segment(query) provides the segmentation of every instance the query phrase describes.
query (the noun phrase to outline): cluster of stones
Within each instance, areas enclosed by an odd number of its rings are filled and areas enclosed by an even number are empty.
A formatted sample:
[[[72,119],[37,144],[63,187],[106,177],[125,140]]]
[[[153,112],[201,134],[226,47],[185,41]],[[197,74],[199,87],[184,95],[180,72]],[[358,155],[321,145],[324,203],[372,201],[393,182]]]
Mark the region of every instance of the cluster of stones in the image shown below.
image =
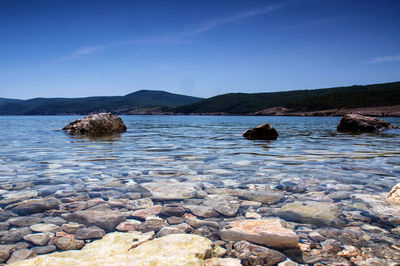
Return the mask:
[[[12,263],[55,251],[81,250],[87,252],[97,240],[109,235],[113,240],[126,237],[120,236],[116,237],[112,232],[118,231],[136,239],[146,239],[133,244],[124,253],[128,254],[131,249],[140,248],[147,240],[149,245],[159,245],[157,239],[176,234],[178,240],[196,243],[200,241],[209,243],[201,259],[209,265],[296,265],[296,263],[328,263],[368,265],[399,260],[400,254],[397,247],[400,221],[400,216],[391,215],[399,212],[398,199],[398,187],[391,192],[386,202],[378,197],[353,193],[351,196],[374,207],[367,216],[348,207],[335,203],[334,199],[350,197],[350,194],[330,195],[309,191],[303,187],[288,184],[272,189],[265,186],[251,186],[244,188],[218,188],[208,183],[195,183],[170,181],[161,181],[146,182],[134,186],[135,193],[129,197],[111,198],[92,197],[84,193],[57,193],[42,197],[32,193],[18,193],[0,200],[0,262]],[[343,223],[339,216],[349,216],[347,224]],[[189,240],[181,235],[196,236],[202,237]],[[74,252],[55,256],[73,257]],[[383,244],[378,241],[384,241],[391,244]],[[178,254],[175,250],[170,256]],[[158,255],[163,258],[169,254]],[[302,203],[295,199],[303,199]]]

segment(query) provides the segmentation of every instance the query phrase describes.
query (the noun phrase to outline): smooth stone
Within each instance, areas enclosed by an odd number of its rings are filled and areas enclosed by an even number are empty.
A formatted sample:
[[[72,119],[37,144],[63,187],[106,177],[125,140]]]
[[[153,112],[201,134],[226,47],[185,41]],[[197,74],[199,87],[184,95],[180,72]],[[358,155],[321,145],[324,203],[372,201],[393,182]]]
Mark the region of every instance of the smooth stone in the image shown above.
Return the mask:
[[[209,207],[211,207],[217,212],[223,215],[228,216],[234,216],[237,212],[239,208],[239,203],[237,202],[239,201],[234,198],[227,196],[215,195],[211,194],[206,197],[203,203],[205,205]]]
[[[79,229],[84,227],[84,225],[78,223],[72,222],[68,222],[70,223],[64,224],[61,225],[61,229],[65,232],[71,234],[75,234],[75,232]]]
[[[10,218],[17,217],[18,217],[18,215],[10,211],[0,211],[0,219],[1,223],[3,221],[5,221]]]
[[[4,245],[0,245],[0,263],[4,262],[9,258],[11,249],[12,249],[12,247]]]
[[[123,122],[123,120],[119,117],[110,113],[100,113],[96,114],[91,114],[81,119],[74,120],[63,128],[62,130],[66,130],[70,134],[80,134],[93,135],[109,133],[121,133],[126,132],[127,128]]]
[[[21,227],[26,227],[35,224],[39,223],[43,220],[42,219],[35,217],[27,216],[24,216],[20,217],[10,218],[8,221],[11,225]]]
[[[182,217],[178,217],[172,216],[174,217],[169,217],[167,218],[167,222],[172,225],[173,224],[179,224],[184,222],[184,219]]]
[[[166,216],[175,216],[179,217],[184,215],[185,213],[185,209],[182,207],[177,205],[171,204],[166,204],[164,205],[163,205],[160,211],[160,213]]]
[[[246,201],[242,201],[240,204],[241,207],[246,207],[244,208],[252,207],[257,208],[262,206],[262,203],[257,201],[252,201],[244,200]]]
[[[4,231],[8,230],[10,224],[7,222],[0,222],[0,231]]]
[[[19,215],[28,215],[36,213],[41,213],[46,211],[47,210],[58,209],[60,204],[59,200],[58,200],[54,198],[44,198],[42,199],[34,199],[21,202],[11,208],[11,211],[18,214]]]
[[[279,252],[266,247],[264,247],[250,243],[246,241],[240,241],[234,244],[235,252],[236,257],[241,260],[242,265],[260,265],[271,266],[284,261],[286,258],[286,256]]]
[[[23,239],[34,244],[41,246],[46,245],[50,239],[54,237],[54,233],[48,232],[47,233],[43,233],[31,234],[24,236]]]
[[[219,224],[218,223],[214,221],[202,220],[194,218],[187,218],[186,220],[187,224],[188,224],[192,227],[197,229],[198,228],[205,226],[212,227],[217,229],[219,228]]]
[[[163,227],[156,235],[157,238],[172,234],[185,234],[185,232],[181,229],[174,227]]]
[[[40,254],[45,254],[50,253],[56,251],[57,247],[54,245],[50,245],[46,246],[39,246],[32,248],[32,251],[37,254],[39,255]]]
[[[151,198],[157,200],[168,200],[187,199],[195,197],[197,192],[201,190],[200,186],[194,183],[187,183],[171,180],[169,181],[160,181],[154,182],[142,183],[141,186],[148,190],[152,194]]]
[[[124,222],[120,223],[116,228],[116,230],[123,232],[133,231],[137,231],[139,230],[139,226],[142,222],[136,220],[130,219]]]
[[[222,239],[226,241],[239,241],[243,240],[258,244],[264,245],[268,247],[277,248],[296,248],[299,242],[299,238],[295,232],[283,226],[283,221],[279,219],[264,219],[262,220],[242,220],[230,222],[227,228],[222,229],[220,233]]]
[[[127,208],[133,210],[141,209],[150,207],[154,205],[152,200],[149,198],[144,198],[142,199],[137,199],[129,201],[125,206]]]
[[[28,199],[33,198],[38,196],[38,192],[36,190],[34,191],[28,191],[24,190],[22,191],[14,192],[10,192],[4,195],[4,198],[0,200],[0,207],[3,207],[14,203],[21,202]],[[12,189],[12,188],[13,187],[9,188]]]
[[[267,204],[274,204],[279,202],[284,198],[284,194],[278,191],[274,191],[270,190],[272,191],[246,191],[241,194],[240,193],[240,197],[245,199],[248,200],[255,201]]]
[[[13,228],[7,231],[1,231],[0,234],[0,244],[6,244],[15,243],[21,241],[22,241],[24,236],[32,233],[32,231],[27,227],[23,227],[19,228]]]
[[[257,219],[261,218],[261,215],[255,212],[246,212],[245,214],[245,218],[248,219],[254,218],[252,219]]]
[[[54,243],[58,249],[63,250],[78,250],[82,248],[85,244],[86,243],[82,240],[79,240],[75,239],[72,237],[57,237],[56,239],[55,237]]]
[[[286,261],[277,264],[277,266],[298,266],[299,264],[289,259],[284,260]]]
[[[233,258],[212,258],[204,261],[204,265],[207,266],[240,266],[242,265],[240,261],[240,260]]]
[[[157,216],[160,212],[162,208],[162,206],[160,205],[156,205],[154,206],[148,207],[145,209],[137,210],[132,212],[131,215],[132,216],[136,218],[144,220],[147,218]]]
[[[163,227],[167,227],[169,226],[163,219],[159,218],[151,218],[149,219],[148,219],[139,225],[138,226],[138,231],[144,232],[148,232],[153,231],[157,232],[163,228]]]
[[[44,218],[44,222],[48,224],[54,224],[60,226],[63,224],[65,224],[67,221],[64,219],[60,217],[46,217],[48,218]]]
[[[126,233],[114,232],[106,235],[100,240],[96,240],[88,244],[80,250],[58,252],[46,255],[40,255],[35,258],[27,260],[15,265],[15,266],[42,265],[55,265],[60,266],[83,265],[123,265],[130,265],[134,266],[151,265],[167,266],[174,265],[203,265],[207,252],[211,250],[211,241],[198,235],[179,234],[169,235],[149,241],[153,234]]]
[[[388,194],[386,198],[386,201],[390,202],[396,205],[400,205],[400,183],[398,183],[398,184],[394,186]]]
[[[11,264],[21,260],[27,259],[32,257],[35,256],[35,252],[29,249],[18,249],[20,250],[15,250],[11,255],[7,262],[7,264]]]
[[[101,238],[105,235],[105,231],[102,229],[96,226],[90,226],[92,227],[78,229],[75,234],[75,238],[78,239],[82,240],[89,239],[96,239]]]
[[[275,128],[271,127],[269,124],[265,123],[253,128],[252,128],[242,133],[242,136],[248,139],[253,140],[275,140],[277,139],[279,135]]]
[[[60,226],[58,226],[54,224],[33,224],[35,225],[31,225],[30,228],[32,231],[39,232],[56,232],[60,230]]]
[[[190,224],[184,223],[179,223],[181,224],[172,225],[171,227],[177,228],[182,230],[186,233],[190,233],[193,232],[194,228],[189,225]]]
[[[276,213],[277,216],[283,219],[295,222],[303,223],[307,223],[319,225],[328,225],[334,222],[340,215],[340,209],[333,203],[325,202],[310,201],[306,202],[294,202],[283,205]]]
[[[199,205],[184,205],[183,207],[187,209],[196,216],[201,217],[208,218],[212,217],[216,217],[220,216],[217,212],[216,213],[212,207],[211,207]]]
[[[126,220],[124,216],[119,213],[120,212],[109,210],[85,210],[83,211],[78,211],[71,214],[67,215],[66,219],[70,221],[79,223],[81,224],[98,226],[106,231],[114,231],[117,225]]]

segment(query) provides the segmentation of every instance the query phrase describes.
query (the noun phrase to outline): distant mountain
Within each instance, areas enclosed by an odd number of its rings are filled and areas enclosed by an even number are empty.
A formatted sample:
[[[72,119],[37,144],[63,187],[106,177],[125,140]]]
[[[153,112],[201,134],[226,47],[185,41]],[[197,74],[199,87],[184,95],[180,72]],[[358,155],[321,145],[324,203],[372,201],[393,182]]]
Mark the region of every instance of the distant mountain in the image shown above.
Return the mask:
[[[210,98],[191,104],[174,108],[174,112],[186,114],[271,114],[275,114],[261,111],[279,107],[284,110],[286,115],[293,113],[317,111],[335,109],[385,106],[400,105],[400,82],[387,83],[361,86],[360,85],[311,90],[303,90],[279,92],[267,93],[255,93],[251,94],[241,93],[231,93],[217,96]]]
[[[26,100],[20,100],[0,98],[0,115],[49,115],[72,114],[87,114],[93,112],[111,112],[120,114],[127,113],[137,109],[151,107],[175,107],[183,105],[190,104],[200,101],[202,98],[188,96],[170,93],[164,91],[146,90],[142,90],[123,96],[110,96],[98,97],[76,98],[37,98]]]

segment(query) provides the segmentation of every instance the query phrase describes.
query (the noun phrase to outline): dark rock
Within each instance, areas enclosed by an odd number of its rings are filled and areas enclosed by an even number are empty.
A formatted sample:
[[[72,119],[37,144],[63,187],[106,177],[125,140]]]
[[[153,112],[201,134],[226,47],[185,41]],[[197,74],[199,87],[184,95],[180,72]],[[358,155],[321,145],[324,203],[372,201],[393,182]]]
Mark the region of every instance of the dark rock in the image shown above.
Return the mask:
[[[24,227],[39,223],[41,222],[41,219],[39,218],[27,216],[23,217],[19,217],[11,218],[7,221],[11,224],[10,225],[21,227]]]
[[[258,126],[254,128],[248,130],[243,133],[242,136],[248,139],[253,140],[276,140],[278,136],[278,132],[272,127],[268,124],[264,123],[264,124]]]
[[[18,215],[10,211],[0,211],[0,222],[1,222],[13,217],[18,217]]]
[[[66,218],[69,221],[76,222],[81,224],[98,226],[108,232],[115,231],[116,226],[122,222],[126,220],[124,216],[121,213],[110,210],[85,210],[83,211],[78,211],[74,213],[67,215]]]
[[[220,216],[217,212],[216,213],[212,207],[211,207],[199,205],[186,205],[183,207],[187,209],[196,216],[201,217],[209,218],[210,217],[216,217]]]
[[[337,127],[338,132],[375,132],[379,130],[394,128],[389,122],[379,119],[372,117],[364,116],[357,114],[346,114],[340,121]]]
[[[3,231],[8,230],[9,226],[9,223],[7,222],[0,222],[0,231]]]
[[[8,244],[15,243],[19,241],[22,241],[24,236],[32,233],[30,229],[27,227],[23,227],[19,228],[13,228],[7,231],[1,231],[0,234],[0,244]]]
[[[105,235],[105,231],[102,229],[96,226],[90,226],[92,227],[78,229],[75,234],[75,238],[78,239],[84,240],[85,239],[96,239],[101,238]]]
[[[11,208],[12,211],[20,215],[28,215],[36,213],[41,213],[47,210],[56,209],[58,209],[60,204],[58,200],[54,198],[45,198],[41,199],[35,199],[26,201],[19,203]]]
[[[138,226],[138,231],[144,232],[148,232],[153,231],[157,232],[163,228],[164,227],[168,227],[169,225],[163,219],[157,218],[152,218],[150,219],[149,219],[139,225]]]
[[[157,233],[156,237],[161,237],[172,234],[185,234],[185,232],[181,229],[174,227],[164,227]]]
[[[4,262],[5,261],[9,258],[11,249],[10,246],[4,246],[0,245],[0,263]]]
[[[82,119],[78,119],[72,122],[62,129],[65,130],[70,134],[86,134],[90,135],[92,134],[96,135],[98,134],[117,133],[121,133],[126,131],[127,129],[121,118],[117,116],[110,113],[101,113],[97,114],[92,114]]]
[[[161,209],[160,213],[166,216],[175,216],[179,217],[184,215],[185,213],[185,209],[182,207],[178,205],[170,204],[165,204]]]
[[[286,259],[286,256],[279,252],[271,249],[250,243],[246,241],[240,241],[234,244],[236,257],[241,260],[242,265],[247,266],[256,265],[260,265],[271,266],[283,261]]]
[[[53,252],[57,249],[55,245],[49,245],[47,246],[40,246],[32,248],[32,251],[34,251],[34,253],[39,254],[45,254]]]

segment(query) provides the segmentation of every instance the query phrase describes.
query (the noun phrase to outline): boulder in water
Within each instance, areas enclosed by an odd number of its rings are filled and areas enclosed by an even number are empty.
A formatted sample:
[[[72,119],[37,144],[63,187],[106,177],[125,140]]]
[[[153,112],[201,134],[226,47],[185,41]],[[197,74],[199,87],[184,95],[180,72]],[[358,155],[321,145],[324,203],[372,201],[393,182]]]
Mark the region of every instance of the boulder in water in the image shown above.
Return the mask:
[[[364,116],[357,114],[346,114],[340,121],[336,129],[340,132],[356,132],[360,133],[365,132],[375,132],[381,130],[393,128],[396,128],[389,123],[389,122],[379,119],[372,117]]]
[[[264,123],[264,124],[258,126],[254,128],[248,130],[243,133],[242,136],[248,139],[253,140],[276,140],[278,136],[278,133],[275,128],[272,127],[268,124]]]
[[[98,114],[91,114],[82,119],[78,119],[72,122],[62,129],[65,130],[70,134],[77,135],[83,135],[87,134],[90,135],[94,135],[116,133],[124,133],[127,129],[121,118],[117,116],[110,113],[100,113]]]

